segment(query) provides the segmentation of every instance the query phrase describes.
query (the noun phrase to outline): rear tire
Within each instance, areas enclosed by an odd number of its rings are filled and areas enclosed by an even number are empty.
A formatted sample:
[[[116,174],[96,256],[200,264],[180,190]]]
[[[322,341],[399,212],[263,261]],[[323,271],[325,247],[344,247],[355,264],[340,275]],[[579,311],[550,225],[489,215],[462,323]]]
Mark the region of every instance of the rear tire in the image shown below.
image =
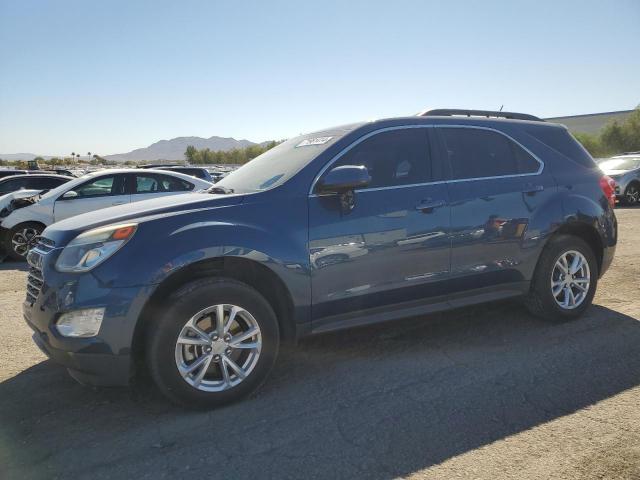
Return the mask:
[[[35,222],[26,222],[17,225],[9,230],[5,238],[5,249],[8,256],[14,260],[25,260],[29,250],[34,247],[37,242],[37,238],[42,234],[44,227],[42,224]]]
[[[579,317],[591,304],[596,290],[599,274],[597,261],[594,253],[589,245],[585,241],[578,237],[570,235],[560,235],[551,239],[545,248],[538,262],[531,284],[530,291],[525,300],[525,304],[531,313],[544,319],[559,322],[570,320]],[[583,266],[576,271],[574,267],[579,264]]]
[[[165,302],[162,316],[153,326],[147,339],[146,360],[152,378],[163,394],[175,403],[194,408],[213,408],[237,401],[258,389],[268,375],[276,360],[280,339],[277,319],[269,303],[254,289],[238,281],[221,278],[210,278],[191,282],[180,288]],[[221,314],[222,322],[217,322]]]

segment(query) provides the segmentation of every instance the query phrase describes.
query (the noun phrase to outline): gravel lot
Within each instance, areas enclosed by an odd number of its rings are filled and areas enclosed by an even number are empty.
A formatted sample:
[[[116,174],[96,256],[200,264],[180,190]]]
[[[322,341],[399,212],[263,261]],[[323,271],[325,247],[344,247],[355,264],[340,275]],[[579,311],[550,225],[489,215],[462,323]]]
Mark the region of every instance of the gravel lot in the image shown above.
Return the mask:
[[[517,478],[640,478],[640,209],[619,209],[621,239],[614,265],[602,281],[594,305],[582,320],[557,326],[533,318],[515,303],[503,303],[316,337],[304,341],[297,350],[284,352],[269,381],[257,395],[242,403],[207,413],[188,412],[167,404],[148,384],[134,389],[91,389],[78,385],[60,368],[48,361],[34,345],[20,312],[26,273],[21,263],[0,264],[0,478],[260,478]]]

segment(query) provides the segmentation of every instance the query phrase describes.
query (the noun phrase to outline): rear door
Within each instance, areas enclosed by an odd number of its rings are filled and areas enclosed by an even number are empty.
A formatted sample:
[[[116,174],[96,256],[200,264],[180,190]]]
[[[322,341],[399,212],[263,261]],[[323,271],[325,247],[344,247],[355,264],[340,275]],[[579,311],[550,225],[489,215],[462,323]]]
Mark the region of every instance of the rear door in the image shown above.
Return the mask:
[[[495,289],[518,290],[526,279],[524,274],[531,262],[535,262],[539,250],[527,247],[526,238],[541,234],[531,229],[531,223],[540,208],[555,192],[555,181],[544,169],[543,163],[527,150],[506,135],[493,129],[478,127],[448,127],[442,126],[435,129],[439,135],[443,155],[450,168],[450,180],[447,185],[451,206],[451,252],[452,300],[455,305],[455,292],[488,291]]]
[[[339,196],[312,194],[309,199],[309,253],[312,272],[312,292],[314,328],[341,321],[352,315],[359,315],[370,309],[391,309],[408,302],[428,302],[430,298],[442,295],[441,284],[449,275],[449,211],[446,186],[443,182],[435,181],[440,174],[430,150],[430,128],[400,127],[377,132],[357,141],[332,164],[326,170],[343,165],[363,165],[367,167],[372,178],[370,185],[355,192],[355,205],[351,211],[346,212],[341,209]]]
[[[66,218],[107,207],[129,203],[131,195],[125,192],[124,174],[113,174],[111,175],[104,175],[97,178],[93,178],[84,183],[77,186],[72,190],[78,195],[72,198],[59,197],[56,201],[54,207],[54,218],[56,222]]]

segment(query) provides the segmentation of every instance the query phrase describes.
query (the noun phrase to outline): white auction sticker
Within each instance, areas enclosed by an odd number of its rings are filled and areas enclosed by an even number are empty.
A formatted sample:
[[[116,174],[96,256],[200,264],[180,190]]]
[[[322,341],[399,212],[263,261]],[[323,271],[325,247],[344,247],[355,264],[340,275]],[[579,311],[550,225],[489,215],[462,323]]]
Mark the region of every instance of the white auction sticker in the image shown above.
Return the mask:
[[[332,136],[327,136],[325,137],[321,137],[309,138],[304,140],[297,145],[296,144],[296,148],[300,147],[325,144],[333,138]]]

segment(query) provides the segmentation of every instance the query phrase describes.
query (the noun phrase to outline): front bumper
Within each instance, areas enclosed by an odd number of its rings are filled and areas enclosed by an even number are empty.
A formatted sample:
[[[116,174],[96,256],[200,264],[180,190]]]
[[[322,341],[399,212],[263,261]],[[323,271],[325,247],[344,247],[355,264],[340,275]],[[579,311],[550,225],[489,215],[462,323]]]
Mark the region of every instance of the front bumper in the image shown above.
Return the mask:
[[[23,313],[25,321],[34,331],[33,340],[43,352],[55,362],[67,368],[72,376],[82,383],[103,386],[123,386],[128,384],[133,373],[132,344],[136,325],[148,296],[149,287],[112,288],[101,282],[90,272],[82,274],[63,274],[52,269],[53,258],[47,258],[50,254],[55,255],[56,251],[43,254],[46,261],[39,261],[43,271],[41,288],[35,294],[31,288],[23,305]],[[105,308],[105,313],[97,336],[85,338],[72,338],[62,336],[55,327],[56,322],[63,313],[88,308]],[[28,260],[34,269],[31,252]]]
[[[36,345],[53,361],[67,368],[70,375],[80,383],[98,386],[124,386],[128,385],[131,372],[131,363],[129,355],[121,355],[86,353],[81,353],[54,348],[49,342],[46,333],[39,331],[29,324],[34,330],[33,339]]]

